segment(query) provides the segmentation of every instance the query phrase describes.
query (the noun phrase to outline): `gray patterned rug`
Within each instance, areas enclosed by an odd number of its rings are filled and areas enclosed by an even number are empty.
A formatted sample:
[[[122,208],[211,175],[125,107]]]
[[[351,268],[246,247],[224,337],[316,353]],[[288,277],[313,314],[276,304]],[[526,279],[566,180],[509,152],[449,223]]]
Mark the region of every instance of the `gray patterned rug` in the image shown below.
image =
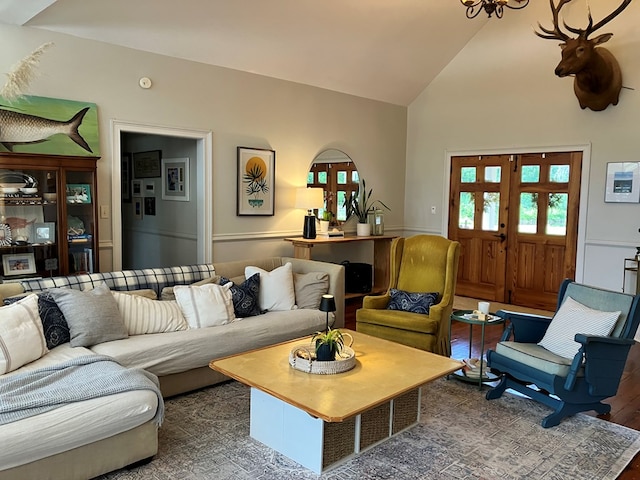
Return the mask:
[[[321,479],[533,479],[615,479],[640,449],[640,432],[579,413],[551,429],[544,429],[538,424],[550,409],[528,399],[508,394],[497,400],[487,401],[477,387],[454,380],[440,379],[427,386],[423,401],[420,424],[373,448],[322,475]],[[166,420],[160,430],[159,452],[151,463],[131,470],[121,470],[102,477],[102,479],[164,479],[255,479],[274,480],[319,478],[315,474],[249,437],[249,388],[235,382],[230,382],[166,401]]]

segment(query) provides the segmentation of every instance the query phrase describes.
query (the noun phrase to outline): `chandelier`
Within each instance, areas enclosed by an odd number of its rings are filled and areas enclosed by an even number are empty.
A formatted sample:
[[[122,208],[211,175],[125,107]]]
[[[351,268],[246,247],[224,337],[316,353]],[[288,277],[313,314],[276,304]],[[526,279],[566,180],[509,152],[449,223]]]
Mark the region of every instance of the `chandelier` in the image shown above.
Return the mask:
[[[502,18],[504,6],[511,9],[521,9],[527,6],[530,0],[514,0],[519,4],[515,5],[509,5],[508,0],[460,0],[463,5],[467,8],[466,13],[467,18],[471,19],[474,18],[483,10],[491,17],[494,13],[498,18]]]

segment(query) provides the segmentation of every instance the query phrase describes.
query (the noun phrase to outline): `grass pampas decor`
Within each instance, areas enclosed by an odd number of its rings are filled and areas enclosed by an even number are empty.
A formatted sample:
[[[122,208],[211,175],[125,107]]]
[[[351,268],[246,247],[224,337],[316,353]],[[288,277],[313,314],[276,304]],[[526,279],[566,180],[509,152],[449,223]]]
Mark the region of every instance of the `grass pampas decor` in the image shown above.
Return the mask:
[[[52,46],[53,42],[49,42],[42,45],[35,50],[29,55],[13,66],[11,70],[7,75],[7,81],[0,91],[1,96],[10,101],[21,97],[29,86],[30,82],[36,77],[36,68],[40,57],[48,47]]]

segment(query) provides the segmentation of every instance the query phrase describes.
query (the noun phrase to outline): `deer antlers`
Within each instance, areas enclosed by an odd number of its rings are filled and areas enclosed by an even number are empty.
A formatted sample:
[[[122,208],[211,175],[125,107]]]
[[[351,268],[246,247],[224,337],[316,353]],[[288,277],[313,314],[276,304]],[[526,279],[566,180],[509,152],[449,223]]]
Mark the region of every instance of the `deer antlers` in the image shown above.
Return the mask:
[[[587,40],[590,35],[608,23],[618,15],[630,4],[632,0],[623,0],[623,2],[611,13],[599,22],[594,25],[590,7],[588,5],[588,11],[589,25],[584,29],[580,29],[569,26],[563,21],[564,27],[569,31],[577,35],[581,38]],[[534,33],[541,38],[550,39],[555,39],[565,41],[569,39],[569,35],[561,31],[559,25],[559,16],[560,10],[572,0],[560,0],[557,6],[554,5],[554,1],[550,0],[550,5],[553,15],[553,29],[548,29],[544,27],[538,22],[538,27],[543,33],[534,30]]]

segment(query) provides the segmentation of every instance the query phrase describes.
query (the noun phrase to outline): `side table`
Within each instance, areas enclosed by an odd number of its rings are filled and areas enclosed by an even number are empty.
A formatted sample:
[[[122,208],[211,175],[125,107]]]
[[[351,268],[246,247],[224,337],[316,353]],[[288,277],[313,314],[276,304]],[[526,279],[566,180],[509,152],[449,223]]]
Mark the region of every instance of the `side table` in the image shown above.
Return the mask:
[[[473,383],[478,383],[479,389],[482,389],[483,382],[495,381],[498,377],[492,373],[484,371],[485,330],[487,325],[503,325],[503,331],[506,326],[504,319],[491,313],[488,320],[479,320],[472,310],[457,310],[452,312],[450,319],[449,330],[449,338],[451,338],[451,325],[454,320],[463,323],[469,324],[469,353],[468,358],[471,358],[473,341],[473,325],[481,325],[481,330],[480,371],[478,376],[468,376],[462,371],[458,371],[453,373],[454,378]]]

